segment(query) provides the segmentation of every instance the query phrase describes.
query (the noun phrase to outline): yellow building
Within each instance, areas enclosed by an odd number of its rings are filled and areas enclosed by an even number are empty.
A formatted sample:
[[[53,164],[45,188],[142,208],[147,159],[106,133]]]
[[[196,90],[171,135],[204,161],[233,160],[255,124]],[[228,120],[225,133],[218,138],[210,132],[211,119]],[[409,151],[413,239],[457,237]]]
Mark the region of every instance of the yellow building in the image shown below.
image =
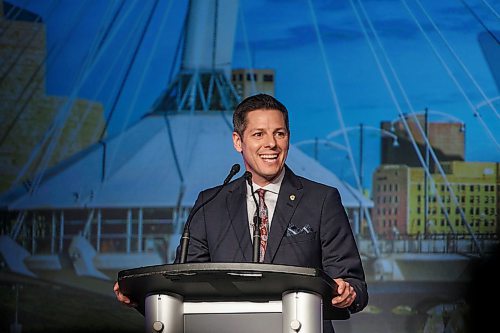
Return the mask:
[[[234,69],[232,72],[232,83],[241,98],[245,98],[255,93],[264,93],[269,95],[274,96],[275,92],[275,74],[274,70],[270,69]]]
[[[500,232],[498,215],[500,195],[500,181],[499,163],[493,162],[470,162],[454,161],[442,163],[447,182],[451,187],[447,186],[441,174],[436,172],[432,173],[433,187],[431,179],[427,180],[429,190],[425,191],[425,178],[423,168],[415,168],[402,165],[381,165],[374,174],[373,178],[374,208],[372,212],[375,229],[379,234],[391,237],[397,235],[425,235],[454,233],[459,234],[469,234],[469,229],[477,235],[484,234],[491,235]],[[464,217],[469,226],[461,221]]]
[[[39,16],[31,12],[17,8],[11,11],[12,5],[0,1],[0,25],[5,28],[0,36],[0,56],[2,60],[0,69],[0,193],[9,188],[22,170],[24,175],[21,180],[32,176],[37,170],[43,158],[49,154],[48,166],[52,166],[97,141],[104,127],[103,107],[100,103],[81,99],[70,101],[67,114],[62,114],[69,100],[65,97],[45,95],[46,61],[47,55],[45,25]],[[47,150],[52,141],[54,149]],[[49,140],[43,141],[47,135]],[[61,118],[60,122],[54,121]]]

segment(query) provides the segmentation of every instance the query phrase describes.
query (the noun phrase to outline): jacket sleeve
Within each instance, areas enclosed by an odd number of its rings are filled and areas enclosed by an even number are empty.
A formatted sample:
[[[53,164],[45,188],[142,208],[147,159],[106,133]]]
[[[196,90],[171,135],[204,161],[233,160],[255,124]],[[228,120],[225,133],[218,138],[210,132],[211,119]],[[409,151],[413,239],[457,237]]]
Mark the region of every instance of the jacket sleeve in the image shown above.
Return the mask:
[[[322,254],[322,263],[323,269],[327,274],[333,278],[342,278],[351,284],[356,291],[357,297],[349,309],[352,314],[361,310],[368,304],[368,295],[364,272],[361,260],[355,240],[338,190],[334,188],[329,188],[324,199],[321,209],[320,237]]]

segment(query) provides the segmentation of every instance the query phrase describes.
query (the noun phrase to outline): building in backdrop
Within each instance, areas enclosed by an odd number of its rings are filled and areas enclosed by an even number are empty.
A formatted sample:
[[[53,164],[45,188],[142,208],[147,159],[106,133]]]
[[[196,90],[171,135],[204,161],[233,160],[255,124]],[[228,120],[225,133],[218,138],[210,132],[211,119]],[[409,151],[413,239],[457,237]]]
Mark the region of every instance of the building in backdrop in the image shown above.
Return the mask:
[[[428,117],[424,114],[419,114],[414,117],[408,117],[407,122],[408,126],[421,154],[425,157],[426,144],[424,137],[418,127],[420,127],[426,136],[439,161],[443,162],[448,161],[465,161],[465,126],[462,122],[456,121],[446,122],[428,121]],[[395,146],[391,137],[382,137],[381,152],[381,164],[387,164],[406,165],[412,167],[420,167],[421,163],[415,151],[410,135],[406,130],[402,121],[398,119],[395,121],[385,121],[380,124],[383,130],[390,131],[397,136],[399,145]],[[434,162],[429,158],[429,167],[434,168]],[[417,119],[418,123],[414,120]]]
[[[275,95],[275,71],[272,69],[232,69],[232,83],[239,95],[243,98],[253,95],[256,93],[264,93],[273,96]]]
[[[372,213],[374,226],[379,234],[390,238],[405,235],[409,236],[446,234],[465,235],[471,234],[492,236],[500,232],[498,212],[500,208],[500,175],[498,162],[469,162],[455,161],[441,163],[445,174],[445,178],[436,170],[432,170],[432,179],[429,179],[427,192],[424,186],[424,167],[410,167],[406,165],[380,165],[373,175],[373,198],[375,207]]]
[[[52,166],[97,141],[104,127],[103,106],[97,102],[78,98],[71,100],[63,96],[47,96],[45,87],[47,62],[52,60],[46,49],[46,27],[40,16],[29,11],[14,6],[6,2],[0,1],[0,22],[3,29],[0,35],[0,57],[2,61],[0,70],[0,193],[8,189],[16,181],[28,179],[38,172],[38,165]],[[45,135],[50,132],[51,136]]]

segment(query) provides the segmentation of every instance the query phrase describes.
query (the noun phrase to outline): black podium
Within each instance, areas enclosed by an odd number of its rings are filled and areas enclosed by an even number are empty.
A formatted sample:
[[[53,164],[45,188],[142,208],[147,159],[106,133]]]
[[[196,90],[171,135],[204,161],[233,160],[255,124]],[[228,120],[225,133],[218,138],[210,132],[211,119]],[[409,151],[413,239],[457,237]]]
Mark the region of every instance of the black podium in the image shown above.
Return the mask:
[[[145,316],[146,332],[191,332],[200,331],[209,332],[213,331],[224,332],[222,328],[211,328],[212,325],[223,323],[228,325],[227,332],[237,331],[243,333],[243,326],[251,326],[249,331],[255,332],[258,325],[265,327],[264,331],[301,332],[320,333],[322,329],[323,320],[346,319],[350,316],[346,309],[338,309],[331,306],[335,282],[322,271],[317,269],[292,266],[252,263],[190,263],[152,266],[120,271],[117,277],[121,291],[139,305],[138,310]]]

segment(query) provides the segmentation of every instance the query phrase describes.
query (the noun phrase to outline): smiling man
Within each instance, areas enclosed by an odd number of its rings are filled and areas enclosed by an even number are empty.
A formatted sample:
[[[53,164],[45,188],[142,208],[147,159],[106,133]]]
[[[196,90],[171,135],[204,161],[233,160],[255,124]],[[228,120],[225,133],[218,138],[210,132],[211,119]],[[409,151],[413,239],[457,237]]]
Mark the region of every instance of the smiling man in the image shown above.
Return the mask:
[[[261,218],[260,262],[317,268],[326,272],[337,284],[336,296],[332,299],[332,305],[338,309],[339,317],[347,318],[350,313],[361,311],[369,301],[364,272],[356,244],[339,193],[335,188],[314,182],[294,174],[285,164],[289,148],[290,133],[287,108],[272,96],[260,94],[247,98],[238,105],[233,116],[234,131],[232,136],[234,147],[242,156],[246,170],[252,174],[252,186],[242,177],[231,182],[211,201],[195,214],[190,225],[191,238],[188,250],[187,262],[251,262],[253,258],[252,240],[254,215],[259,214]],[[216,187],[201,192],[195,204],[195,208],[212,196],[220,188]],[[116,283],[115,291],[119,300],[125,303],[131,302],[119,290]],[[324,332],[333,332],[331,321],[324,321]],[[259,199],[259,209],[258,213],[252,192],[252,187]],[[176,263],[180,252],[178,248]]]

